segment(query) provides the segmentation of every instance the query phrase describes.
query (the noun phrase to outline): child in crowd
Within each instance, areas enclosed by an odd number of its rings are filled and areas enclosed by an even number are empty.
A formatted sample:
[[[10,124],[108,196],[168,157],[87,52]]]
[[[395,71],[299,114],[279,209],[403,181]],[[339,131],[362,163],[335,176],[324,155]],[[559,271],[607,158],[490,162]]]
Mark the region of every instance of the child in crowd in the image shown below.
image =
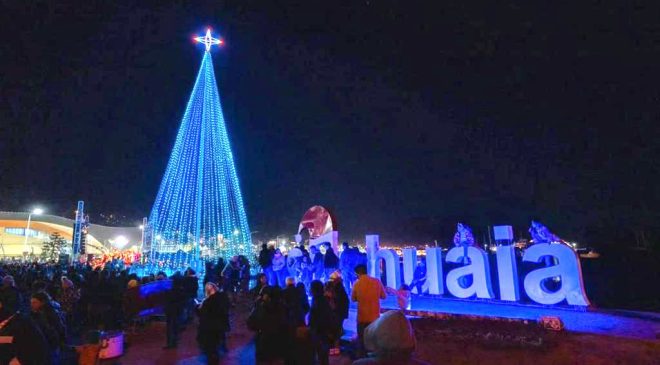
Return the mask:
[[[386,290],[388,294],[395,295],[397,298],[397,302],[400,310],[411,310],[411,291],[409,286],[403,283],[398,290],[393,289],[388,287]]]

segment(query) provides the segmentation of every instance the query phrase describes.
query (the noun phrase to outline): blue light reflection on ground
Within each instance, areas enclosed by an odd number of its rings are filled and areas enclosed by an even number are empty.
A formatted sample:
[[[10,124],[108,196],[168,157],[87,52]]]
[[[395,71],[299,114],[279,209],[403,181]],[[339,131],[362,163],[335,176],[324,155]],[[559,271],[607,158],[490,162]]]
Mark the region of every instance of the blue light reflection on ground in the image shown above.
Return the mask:
[[[555,316],[561,318],[567,330],[577,332],[635,338],[656,339],[656,334],[660,333],[660,314],[643,312],[596,310],[581,311],[568,308],[514,305],[504,303],[457,300],[446,298],[435,298],[414,296],[412,300],[412,310],[464,315],[534,320],[538,320],[542,316]],[[349,315],[349,319],[344,322],[344,327],[347,332],[344,337],[352,337],[355,332],[355,323],[356,307],[353,302]],[[381,306],[386,309],[398,309],[395,298],[391,296],[381,302]]]

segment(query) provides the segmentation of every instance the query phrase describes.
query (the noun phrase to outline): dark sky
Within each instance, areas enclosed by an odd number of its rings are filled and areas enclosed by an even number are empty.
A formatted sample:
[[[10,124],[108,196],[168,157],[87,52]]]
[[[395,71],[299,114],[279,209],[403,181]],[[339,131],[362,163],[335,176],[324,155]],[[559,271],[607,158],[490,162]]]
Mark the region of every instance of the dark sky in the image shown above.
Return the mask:
[[[54,213],[70,215],[78,198],[87,201],[89,213],[116,212],[136,221],[150,212],[204,49],[191,43],[191,37],[209,25],[225,39],[227,45],[213,53],[219,88],[252,230],[277,234],[293,234],[304,211],[311,205],[324,204],[335,212],[345,239],[377,231],[384,241],[449,240],[458,219],[472,225],[480,239],[489,224],[513,224],[521,236],[530,218],[540,218],[562,237],[597,245],[607,241],[633,243],[635,231],[657,241],[660,236],[660,142],[660,24],[657,9],[639,3],[610,6],[598,1],[564,7],[553,2],[493,2],[489,6],[409,1],[93,1],[3,1],[0,10],[0,209],[21,211],[38,202]]]

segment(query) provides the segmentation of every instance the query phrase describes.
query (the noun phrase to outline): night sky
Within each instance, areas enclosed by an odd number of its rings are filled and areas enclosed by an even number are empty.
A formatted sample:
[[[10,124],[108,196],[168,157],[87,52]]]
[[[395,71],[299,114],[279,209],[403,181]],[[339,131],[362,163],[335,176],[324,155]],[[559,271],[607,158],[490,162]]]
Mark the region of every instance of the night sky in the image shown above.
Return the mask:
[[[25,210],[37,202],[53,213],[71,216],[77,200],[84,199],[92,216],[113,211],[134,222],[149,214],[204,51],[190,39],[210,25],[227,43],[213,54],[219,89],[252,230],[270,234],[294,234],[300,217],[309,206],[321,203],[335,212],[343,238],[360,238],[366,233],[381,233],[381,241],[420,242],[433,239],[448,242],[458,220],[472,226],[479,241],[490,224],[513,224],[524,237],[529,220],[537,217],[563,238],[591,245],[634,244],[636,234],[657,242],[660,235],[660,126],[660,22],[655,9],[641,5],[572,4],[565,8],[553,2],[497,2],[481,7],[436,1],[192,1],[72,1],[3,1],[0,10],[0,210]]]

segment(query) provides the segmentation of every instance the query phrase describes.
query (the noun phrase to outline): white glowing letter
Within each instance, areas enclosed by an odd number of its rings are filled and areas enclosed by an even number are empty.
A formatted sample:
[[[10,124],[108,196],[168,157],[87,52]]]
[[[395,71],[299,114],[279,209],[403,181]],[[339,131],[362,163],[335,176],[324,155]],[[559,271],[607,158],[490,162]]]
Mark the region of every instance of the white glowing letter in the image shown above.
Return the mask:
[[[507,301],[519,301],[519,291],[518,278],[515,255],[515,247],[512,245],[498,246],[496,255],[499,284],[500,299]]]
[[[489,265],[486,252],[478,248],[469,246],[467,252],[470,263],[452,270],[448,273],[446,278],[448,291],[457,298],[469,298],[476,294],[477,298],[489,299],[493,299],[491,286]],[[448,252],[446,258],[446,262],[463,263],[464,247],[455,247]],[[465,288],[458,282],[461,278],[472,274],[472,283],[469,287]]]
[[[444,293],[442,259],[442,252],[441,248],[426,248],[426,266],[427,272],[425,286],[428,286],[428,294],[439,295]]]
[[[386,271],[386,286],[398,290],[400,283],[400,270],[399,257],[394,249],[380,249],[376,254],[375,260],[373,262],[374,277],[380,279],[381,273],[379,260],[383,258]]]
[[[376,254],[379,249],[379,235],[366,235],[366,243],[367,263],[368,275],[373,277],[378,278],[375,271],[377,255]]]
[[[404,248],[403,251],[403,283],[410,285],[414,278],[414,272],[417,265],[417,260],[416,249],[412,248]]]
[[[565,299],[569,305],[588,306],[589,304],[584,288],[579,258],[573,249],[561,244],[535,244],[527,249],[524,253],[523,257],[523,261],[540,263],[543,257],[551,256],[556,260],[557,264],[552,266],[541,268],[530,272],[524,279],[524,287],[529,298],[538,303],[548,305],[557,304]],[[543,280],[560,277],[561,288],[556,291],[551,292],[544,287]]]

